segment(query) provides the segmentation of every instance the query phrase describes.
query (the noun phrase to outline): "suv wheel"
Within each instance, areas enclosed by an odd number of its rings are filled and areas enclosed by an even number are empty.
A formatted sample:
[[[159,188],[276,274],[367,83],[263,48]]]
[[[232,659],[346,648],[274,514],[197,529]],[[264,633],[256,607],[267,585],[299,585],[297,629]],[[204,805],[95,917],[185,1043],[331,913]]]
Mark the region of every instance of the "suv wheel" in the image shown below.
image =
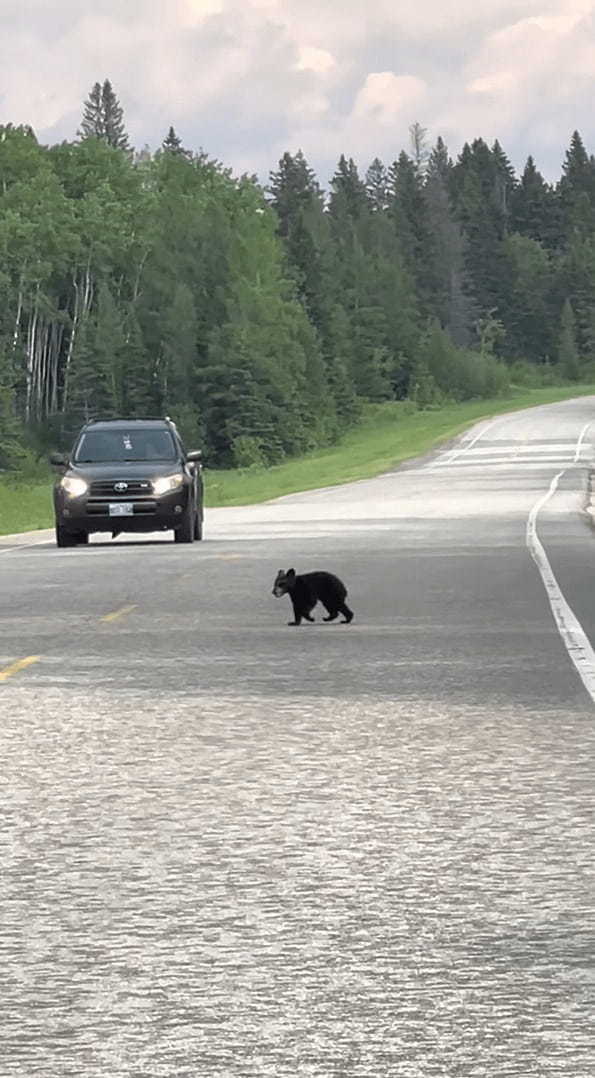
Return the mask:
[[[192,543],[194,536],[194,513],[191,505],[189,505],[182,518],[180,526],[174,529],[174,534],[175,542],[180,543]]]

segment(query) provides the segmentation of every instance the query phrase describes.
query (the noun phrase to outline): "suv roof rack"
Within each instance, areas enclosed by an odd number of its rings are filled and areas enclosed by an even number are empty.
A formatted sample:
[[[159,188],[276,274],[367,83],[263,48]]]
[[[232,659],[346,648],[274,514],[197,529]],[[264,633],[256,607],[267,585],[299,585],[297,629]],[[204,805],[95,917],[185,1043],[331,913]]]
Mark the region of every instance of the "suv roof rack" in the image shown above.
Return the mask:
[[[170,416],[137,416],[133,417],[127,416],[98,416],[88,419],[84,425],[85,427],[96,423],[119,422],[133,423],[138,422],[164,422],[176,426]]]

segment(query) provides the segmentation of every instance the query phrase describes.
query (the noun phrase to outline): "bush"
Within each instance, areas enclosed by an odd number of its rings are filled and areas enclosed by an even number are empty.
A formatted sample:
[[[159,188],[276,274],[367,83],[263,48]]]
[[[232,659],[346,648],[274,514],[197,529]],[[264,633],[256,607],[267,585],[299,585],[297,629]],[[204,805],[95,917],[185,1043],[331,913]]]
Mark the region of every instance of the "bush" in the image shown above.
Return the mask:
[[[241,435],[232,442],[233,460],[233,467],[241,469],[253,469],[265,466],[265,460],[260,443],[256,438],[248,435]]]
[[[511,385],[516,385],[531,388],[537,388],[563,385],[566,381],[558,365],[547,362],[538,364],[519,359],[508,363],[508,370]]]
[[[408,394],[410,400],[416,404],[419,409],[427,409],[440,406],[444,398],[444,394],[439,388],[433,376],[429,371],[424,361],[420,360],[415,364],[410,376]]]
[[[508,368],[503,362],[488,354],[483,354],[458,348],[439,324],[431,327],[422,344],[418,365],[419,369],[426,370],[443,399],[450,399],[456,402],[479,398],[487,398],[500,396],[510,388],[510,380]]]
[[[589,360],[580,365],[579,380],[584,384],[589,384],[595,381],[595,360]]]

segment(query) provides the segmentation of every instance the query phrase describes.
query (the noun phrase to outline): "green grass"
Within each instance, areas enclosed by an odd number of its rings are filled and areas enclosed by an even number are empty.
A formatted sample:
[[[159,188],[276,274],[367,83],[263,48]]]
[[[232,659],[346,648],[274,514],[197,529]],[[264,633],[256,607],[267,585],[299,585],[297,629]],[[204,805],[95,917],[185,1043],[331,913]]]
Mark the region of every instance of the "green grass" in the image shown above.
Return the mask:
[[[0,482],[0,534],[9,534],[52,527],[54,522],[51,496],[52,480],[42,482],[37,482],[33,485],[23,482]]]
[[[368,406],[363,420],[335,446],[265,469],[222,471],[205,471],[206,504],[210,507],[251,504],[295,492],[333,485],[374,476],[401,462],[424,453],[460,433],[476,421],[502,413],[587,395],[595,395],[595,386],[573,386],[524,390],[505,398],[467,402],[425,412],[412,411],[410,403],[402,402]],[[0,535],[52,527],[51,480],[44,482],[0,482]]]

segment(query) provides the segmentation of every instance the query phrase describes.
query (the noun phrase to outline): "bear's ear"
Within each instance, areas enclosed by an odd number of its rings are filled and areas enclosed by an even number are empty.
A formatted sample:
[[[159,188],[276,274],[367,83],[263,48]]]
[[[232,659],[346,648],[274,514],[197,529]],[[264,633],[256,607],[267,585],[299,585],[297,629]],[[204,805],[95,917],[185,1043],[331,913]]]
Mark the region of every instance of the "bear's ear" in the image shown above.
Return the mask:
[[[286,576],[288,577],[293,576],[291,577],[295,577],[295,569],[291,568],[292,569],[288,569]]]

